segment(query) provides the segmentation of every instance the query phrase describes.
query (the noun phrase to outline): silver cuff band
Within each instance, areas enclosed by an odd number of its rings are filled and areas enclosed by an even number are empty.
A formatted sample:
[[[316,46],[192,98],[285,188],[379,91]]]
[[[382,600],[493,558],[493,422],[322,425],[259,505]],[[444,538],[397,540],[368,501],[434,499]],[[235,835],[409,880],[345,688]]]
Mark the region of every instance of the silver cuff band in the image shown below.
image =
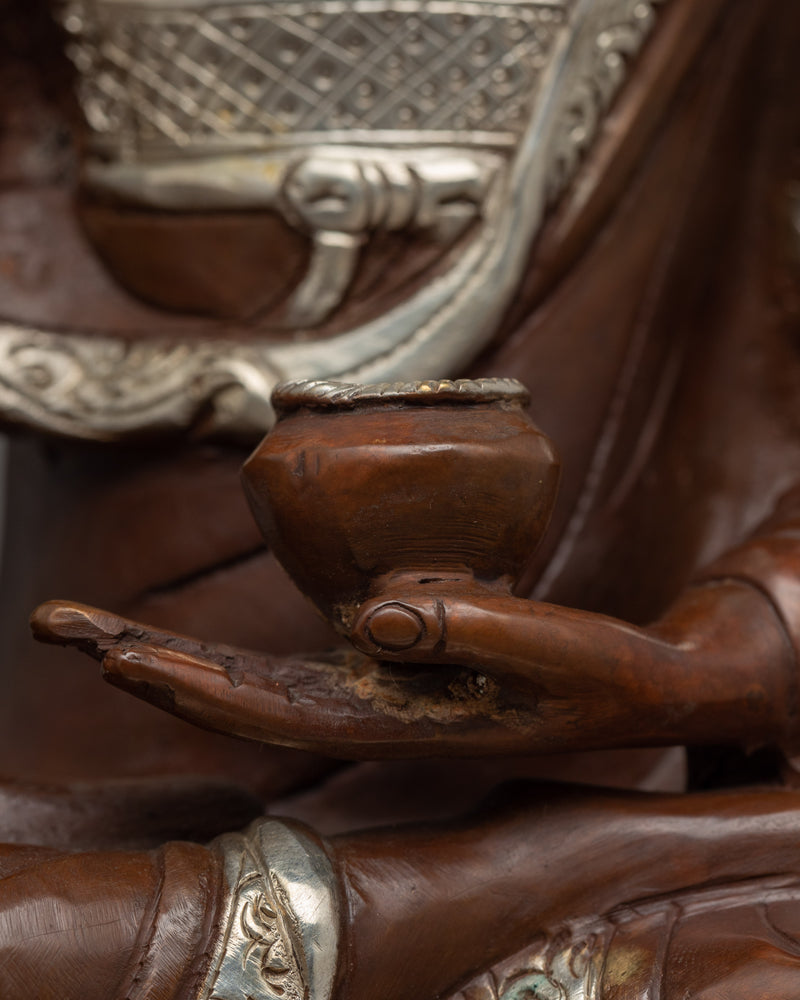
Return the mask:
[[[211,843],[211,848],[222,854],[224,877],[228,892],[221,921],[221,929],[208,972],[197,1000],[330,1000],[337,961],[339,926],[335,875],[327,856],[317,844],[301,831],[277,820],[260,819],[240,834],[225,834]]]

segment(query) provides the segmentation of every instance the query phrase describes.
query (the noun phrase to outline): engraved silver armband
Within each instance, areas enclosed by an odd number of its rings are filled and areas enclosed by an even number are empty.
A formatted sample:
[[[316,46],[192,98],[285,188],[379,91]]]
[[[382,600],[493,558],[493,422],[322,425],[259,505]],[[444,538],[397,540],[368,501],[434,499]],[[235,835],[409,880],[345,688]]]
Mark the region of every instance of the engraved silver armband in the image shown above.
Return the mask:
[[[277,820],[261,819],[241,833],[223,835],[211,843],[211,848],[222,854],[226,896],[219,937],[197,1000],[329,1000],[336,970],[339,929],[335,876],[328,858],[318,844],[300,830]]]

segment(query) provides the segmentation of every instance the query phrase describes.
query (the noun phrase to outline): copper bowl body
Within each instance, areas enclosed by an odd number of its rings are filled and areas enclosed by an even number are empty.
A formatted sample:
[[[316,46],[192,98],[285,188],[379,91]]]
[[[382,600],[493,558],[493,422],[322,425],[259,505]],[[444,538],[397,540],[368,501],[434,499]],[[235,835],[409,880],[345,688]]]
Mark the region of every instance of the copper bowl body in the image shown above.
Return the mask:
[[[512,587],[544,533],[558,488],[559,462],[550,440],[536,429],[526,412],[527,391],[511,379],[473,382],[414,383],[388,387],[350,387],[327,383],[295,383],[276,389],[277,424],[243,466],[244,487],[253,513],[271,549],[299,586],[338,629],[346,633],[360,604],[401,576],[404,581],[466,578],[480,584]]]

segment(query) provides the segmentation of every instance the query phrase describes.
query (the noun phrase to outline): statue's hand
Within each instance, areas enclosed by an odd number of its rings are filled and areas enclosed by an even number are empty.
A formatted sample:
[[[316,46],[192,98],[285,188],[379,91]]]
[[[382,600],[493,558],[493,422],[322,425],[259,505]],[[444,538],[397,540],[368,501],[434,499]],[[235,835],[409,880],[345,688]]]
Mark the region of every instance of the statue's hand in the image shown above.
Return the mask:
[[[419,590],[363,604],[350,638],[363,653],[404,662],[461,664],[495,684],[508,705],[524,706],[525,745],[533,752],[683,743],[788,743],[797,667],[775,608],[753,586],[730,579],[688,588],[659,621],[645,629],[602,615],[475,590],[461,597],[457,590],[420,600]]]
[[[31,620],[35,636],[42,641],[74,646],[101,661],[104,677],[111,683],[201,727],[244,738],[357,759],[403,758],[437,755],[477,755],[528,750],[530,713],[522,696],[505,697],[503,685],[479,677],[471,669],[460,667],[418,668],[383,664],[346,647],[322,656],[275,657],[199,641],[123,619],[108,612],[68,602],[52,601],[38,607]]]
[[[104,675],[111,683],[200,726],[251,739],[355,758],[483,755],[697,742],[744,742],[750,745],[783,740],[791,677],[780,657],[786,652],[772,608],[750,586],[728,582],[690,589],[661,622],[645,630],[599,615],[497,595],[470,596],[401,594],[362,607],[353,642],[372,657],[344,649],[323,656],[280,658],[205,643],[153,629],[80,605],[52,601],[35,611],[33,625],[38,639],[76,646],[101,659]]]

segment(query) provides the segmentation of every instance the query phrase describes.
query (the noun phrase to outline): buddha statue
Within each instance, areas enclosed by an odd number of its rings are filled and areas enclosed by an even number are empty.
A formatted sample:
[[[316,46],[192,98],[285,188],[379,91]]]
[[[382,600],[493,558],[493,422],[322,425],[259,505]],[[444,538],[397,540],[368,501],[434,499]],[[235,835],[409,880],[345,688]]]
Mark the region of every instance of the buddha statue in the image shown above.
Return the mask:
[[[796,77],[800,18],[791,0],[561,0],[509,4],[396,0],[265,4],[77,0],[50,10],[11,2],[3,13],[0,269],[0,413],[10,434],[4,565],[0,827],[0,996],[349,1000],[414,992],[426,1000],[591,1000],[791,995],[797,975],[797,671],[800,646],[800,472]],[[100,661],[107,687],[81,660],[53,646],[70,645]]]

